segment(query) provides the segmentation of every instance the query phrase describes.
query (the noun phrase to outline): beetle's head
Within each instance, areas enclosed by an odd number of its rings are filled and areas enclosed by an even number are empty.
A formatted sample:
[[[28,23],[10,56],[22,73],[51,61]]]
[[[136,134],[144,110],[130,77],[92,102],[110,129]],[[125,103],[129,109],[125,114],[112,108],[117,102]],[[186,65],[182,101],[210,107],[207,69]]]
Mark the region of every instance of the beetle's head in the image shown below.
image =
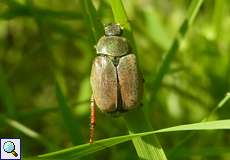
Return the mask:
[[[110,23],[112,24],[108,24],[107,27],[106,25],[104,31],[105,29],[105,35],[108,36],[118,36],[122,34],[122,30],[119,24],[114,23]]]

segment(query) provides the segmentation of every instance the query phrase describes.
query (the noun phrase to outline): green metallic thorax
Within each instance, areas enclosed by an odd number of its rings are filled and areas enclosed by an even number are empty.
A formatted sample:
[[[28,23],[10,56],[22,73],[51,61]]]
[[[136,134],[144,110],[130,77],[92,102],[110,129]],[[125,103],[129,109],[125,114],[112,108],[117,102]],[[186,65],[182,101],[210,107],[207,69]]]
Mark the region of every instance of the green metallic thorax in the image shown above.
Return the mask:
[[[98,42],[96,46],[97,55],[98,54],[107,55],[113,57],[120,57],[125,55],[129,53],[129,48],[127,40],[125,38],[118,36],[103,36]]]

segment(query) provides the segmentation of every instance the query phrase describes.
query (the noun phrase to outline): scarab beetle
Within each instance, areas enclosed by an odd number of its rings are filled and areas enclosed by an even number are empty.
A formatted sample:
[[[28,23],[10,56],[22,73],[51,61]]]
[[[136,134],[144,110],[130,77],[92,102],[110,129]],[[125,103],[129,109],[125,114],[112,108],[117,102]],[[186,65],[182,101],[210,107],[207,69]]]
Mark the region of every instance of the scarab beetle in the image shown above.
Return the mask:
[[[92,67],[90,81],[92,89],[93,94],[91,100],[91,132],[90,143],[93,143],[93,133],[95,121],[95,103],[102,112],[109,113],[113,115],[118,115],[123,112],[130,110],[139,106],[141,102],[142,97],[143,85],[143,79],[137,63],[136,55],[132,53],[126,38],[122,37],[122,30],[119,24],[110,24],[105,27],[105,35],[101,37],[95,47],[96,49],[97,57],[94,59]]]

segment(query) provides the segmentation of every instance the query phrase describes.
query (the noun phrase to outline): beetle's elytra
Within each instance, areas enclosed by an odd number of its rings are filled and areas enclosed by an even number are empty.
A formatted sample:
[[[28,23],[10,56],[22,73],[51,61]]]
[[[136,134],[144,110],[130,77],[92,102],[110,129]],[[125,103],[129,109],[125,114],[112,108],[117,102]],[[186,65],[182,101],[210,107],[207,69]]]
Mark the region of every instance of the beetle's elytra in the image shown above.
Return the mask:
[[[138,67],[136,58],[135,54],[132,54],[126,38],[121,36],[122,32],[121,28],[119,24],[111,24],[105,27],[105,35],[100,38],[96,46],[97,57],[95,59],[92,66],[91,76],[90,80],[93,94],[92,97],[98,107],[102,112],[120,114],[118,113],[124,112],[130,110],[139,106],[142,98],[143,88],[143,79]]]

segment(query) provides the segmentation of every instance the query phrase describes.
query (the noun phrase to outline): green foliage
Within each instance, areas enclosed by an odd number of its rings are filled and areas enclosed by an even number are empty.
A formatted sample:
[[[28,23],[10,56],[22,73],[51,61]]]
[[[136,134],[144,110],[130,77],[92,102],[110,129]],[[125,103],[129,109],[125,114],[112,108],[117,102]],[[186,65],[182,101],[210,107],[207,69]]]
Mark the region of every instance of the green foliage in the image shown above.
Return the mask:
[[[80,159],[106,159],[111,160],[122,159],[167,159],[196,159],[225,160],[229,159],[229,144],[230,82],[230,38],[229,34],[230,18],[228,12],[230,3],[225,0],[212,1],[194,0],[190,2],[181,0],[175,1],[161,0],[139,1],[117,0],[108,1],[90,0],[69,1],[1,0],[0,7],[0,137],[21,137],[23,144],[23,159]],[[123,34],[129,41],[133,53],[137,54],[140,67],[142,69],[145,81],[145,89],[143,103],[143,107],[130,112],[119,118],[115,118],[97,111],[95,136],[96,142],[92,145],[88,145],[89,131],[89,106],[90,92],[89,78],[92,61],[95,56],[94,46],[99,38],[103,35],[103,25],[112,22],[120,23],[124,30]],[[132,140],[133,144],[128,141]]]

